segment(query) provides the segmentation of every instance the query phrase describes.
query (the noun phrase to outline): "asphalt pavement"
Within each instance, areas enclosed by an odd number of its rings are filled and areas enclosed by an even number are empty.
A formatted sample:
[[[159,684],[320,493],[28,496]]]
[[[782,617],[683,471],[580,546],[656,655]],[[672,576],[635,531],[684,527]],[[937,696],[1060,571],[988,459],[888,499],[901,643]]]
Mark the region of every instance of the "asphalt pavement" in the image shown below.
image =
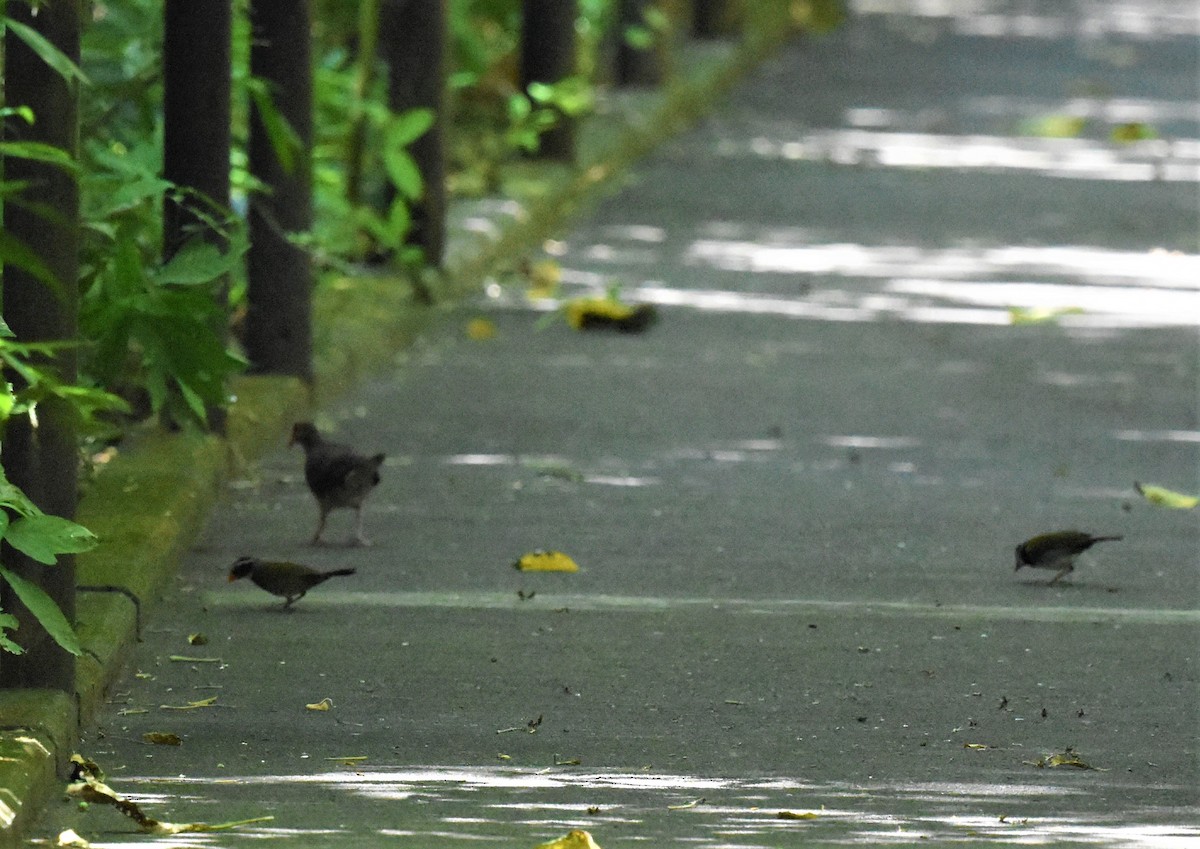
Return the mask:
[[[601,846],[1070,845],[1175,848],[1200,843],[1200,760],[1197,755],[1199,514],[1153,506],[1133,491],[1135,480],[1200,494],[1197,33],[1198,15],[1178,3],[1001,2],[938,4],[859,0],[853,20],[831,36],[795,40],[732,93],[723,110],[639,163],[627,183],[543,247],[564,273],[559,300],[530,299],[520,284],[502,280],[451,312],[386,370],[314,417],[319,428],[365,452],[389,455],[365,516],[373,547],[307,546],[316,518],[298,450],[282,446],[235,484],[150,619],[126,677],[80,748],[107,770],[110,785],[170,822],[274,819],[226,831],[160,838],[174,846],[445,847],[488,844],[527,848],[582,828]],[[314,589],[290,611],[246,582],[226,584],[229,564],[243,553],[358,571]],[[1036,533],[1067,528],[1116,535],[1056,586],[1045,572],[1013,571],[1013,546]],[[644,333],[576,332],[556,309],[563,299],[615,289],[625,301],[655,303],[660,319]],[[52,805],[35,841],[71,827],[101,848],[145,843],[115,810]],[[541,548],[566,552],[578,573],[516,571],[519,556]],[[325,533],[334,544],[352,535],[352,515],[336,512]],[[178,734],[180,746],[146,743],[146,732]]]

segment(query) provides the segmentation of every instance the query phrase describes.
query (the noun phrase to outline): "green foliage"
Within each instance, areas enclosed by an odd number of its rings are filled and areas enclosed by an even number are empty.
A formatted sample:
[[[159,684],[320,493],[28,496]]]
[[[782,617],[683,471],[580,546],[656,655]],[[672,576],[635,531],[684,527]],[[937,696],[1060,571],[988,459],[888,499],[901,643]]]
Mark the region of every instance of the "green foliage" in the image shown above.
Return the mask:
[[[161,214],[164,197],[183,199],[179,189],[161,177],[160,153],[155,139],[130,149],[120,144],[88,144],[90,168],[81,181],[85,223],[81,275],[80,330],[94,345],[85,349],[84,369],[106,386],[142,404],[146,413],[165,414],[174,423],[204,425],[207,421],[206,406],[222,406],[226,401],[225,379],[245,368],[245,361],[227,348],[221,331],[226,321],[225,279],[238,270],[249,241],[243,221],[214,209],[206,223],[224,235],[229,247],[223,251],[196,236],[184,244],[167,263],[160,260]]]
[[[521,154],[537,151],[541,136],[565,116],[582,116],[594,108],[595,92],[594,77],[605,31],[615,21],[615,3],[611,0],[579,0],[576,24],[578,73],[552,85],[536,83],[521,92],[517,83],[521,9],[520,0],[451,0],[452,69],[450,79],[454,115],[451,140],[451,187],[460,193],[481,194],[498,189],[500,166]]]
[[[414,109],[398,115],[385,106],[381,82],[366,92],[359,92],[361,78],[346,60],[343,51],[332,51],[318,64],[314,79],[317,136],[313,153],[315,229],[305,244],[327,263],[338,264],[340,258],[358,259],[381,250],[398,253],[403,261],[415,259],[405,245],[411,226],[411,208],[424,192],[420,171],[407,148],[431,128],[436,117],[430,109]],[[360,153],[365,159],[357,166],[367,178],[363,187],[349,187],[347,141],[356,131],[365,134],[366,140]]]
[[[648,5],[643,11],[641,23],[627,26],[622,35],[626,44],[632,48],[640,50],[649,50],[660,44],[669,32],[671,27],[671,21],[669,16],[663,9],[656,5]]]
[[[52,365],[56,355],[74,342],[29,344],[16,341],[9,326],[0,318],[0,360],[6,373],[18,377],[20,388],[15,390],[6,378],[0,382],[0,433],[13,416],[35,416],[38,405],[52,399],[63,402],[64,408],[75,414],[80,429],[95,427],[99,413],[125,409],[122,400],[99,389],[64,381]],[[89,530],[64,518],[43,513],[20,488],[10,483],[0,466],[0,539],[37,562],[54,566],[59,555],[87,551],[97,543]],[[0,564],[0,577],[55,641],[66,651],[79,656],[81,649],[73,628],[52,598],[36,584]],[[0,28],[12,33],[38,55],[54,72],[73,84],[89,84],[89,80],[72,61],[37,32],[9,18],[0,18]],[[0,232],[0,266],[20,267],[44,285],[58,291],[74,282],[59,280],[34,251],[7,232]],[[0,142],[0,155],[6,159],[23,158],[58,167],[78,178],[79,167],[69,152],[39,142]],[[0,198],[7,204],[19,204],[48,219],[57,220],[58,212],[22,195],[28,186],[18,181],[0,181]],[[12,614],[0,613],[0,650],[20,655],[23,650],[8,634],[20,624]],[[20,119],[31,125],[37,118],[28,107],[4,105],[0,110],[3,119]]]
[[[792,15],[797,24],[811,32],[820,34],[830,32],[843,24],[847,16],[845,5],[845,0],[794,0],[792,8]]]
[[[7,371],[17,374],[25,385],[17,392],[6,380],[0,388],[0,430],[13,415],[29,415],[35,411],[38,403],[52,397],[64,401],[85,426],[94,422],[97,413],[122,408],[122,400],[100,390],[64,383],[49,365],[34,364],[34,359],[45,359],[63,347],[61,343],[24,344],[14,341],[7,325],[0,321],[0,358]],[[39,563],[54,565],[59,555],[84,552],[95,546],[96,538],[87,529],[64,518],[45,514],[21,490],[10,482],[0,466],[0,539]],[[58,644],[75,655],[81,652],[73,630],[53,600],[37,585],[0,565],[0,576]],[[10,615],[0,613],[0,650],[21,654],[21,647],[3,632],[16,628],[17,620]]]
[[[120,397],[98,388],[64,382],[51,364],[54,355],[65,348],[76,346],[75,342],[43,343],[21,343],[14,340],[11,330],[0,319],[0,361],[6,371],[20,378],[22,385],[18,391],[5,381],[0,392],[0,428],[11,416],[35,413],[38,404],[50,399],[62,400],[76,417],[75,428],[82,433],[104,433],[109,426],[100,418],[105,414],[128,411],[128,406]]]
[[[289,173],[294,172],[303,149],[303,141],[275,106],[274,100],[266,81],[257,77],[248,77],[245,82],[245,89],[253,102],[276,157],[285,171]]]
[[[89,79],[75,63],[39,33],[24,24],[9,18],[3,18],[4,29],[11,32],[35,53],[52,69],[68,82],[90,84]]]

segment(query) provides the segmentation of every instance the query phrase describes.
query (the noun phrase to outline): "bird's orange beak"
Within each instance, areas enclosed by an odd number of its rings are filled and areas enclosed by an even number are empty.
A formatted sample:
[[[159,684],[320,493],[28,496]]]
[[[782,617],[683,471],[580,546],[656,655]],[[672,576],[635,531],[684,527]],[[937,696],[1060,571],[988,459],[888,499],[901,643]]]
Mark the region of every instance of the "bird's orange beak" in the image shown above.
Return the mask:
[[[232,573],[230,573],[227,577],[227,582],[233,582],[237,580],[237,577]]]

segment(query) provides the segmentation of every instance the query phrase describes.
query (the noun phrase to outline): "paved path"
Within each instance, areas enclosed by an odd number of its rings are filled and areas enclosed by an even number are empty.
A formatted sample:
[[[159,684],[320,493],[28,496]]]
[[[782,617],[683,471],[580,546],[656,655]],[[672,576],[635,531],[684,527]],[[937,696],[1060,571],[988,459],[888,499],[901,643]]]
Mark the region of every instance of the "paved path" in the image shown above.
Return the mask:
[[[390,456],[366,520],[374,548],[305,547],[315,515],[296,454],[281,449],[230,495],[146,631],[129,677],[83,748],[161,819],[216,822],[274,814],[265,827],[171,840],[172,845],[345,847],[530,846],[583,827],[605,848],[686,843],[701,847],[968,843],[1180,847],[1200,841],[1197,740],[1197,514],[1151,508],[1131,491],[1135,479],[1200,490],[1197,408],[1197,20],[1176,3],[1132,3],[986,2],[976,17],[867,13],[828,39],[798,41],[737,91],[724,112],[643,163],[630,183],[549,247],[565,270],[567,294],[619,284],[625,297],[658,303],[662,320],[645,335],[578,334],[508,291],[464,307],[387,372],[317,420],[344,440]],[[222,582],[229,563],[243,552],[359,571],[317,589],[286,616],[252,586]],[[1059,586],[1011,567],[1013,545],[1042,530],[1074,527],[1121,535]],[[54,809],[43,837],[70,823],[101,847],[129,844],[115,812]],[[566,550],[583,567],[578,574],[518,574],[513,559],[537,547]],[[1081,136],[1060,140],[1019,133],[1071,113],[1089,118]],[[1160,141],[1124,147],[1107,141],[1114,124],[1152,125]],[[1081,308],[1057,322],[1012,326],[1011,308]],[[1069,748],[1098,769],[1038,768],[1033,762]],[[478,315],[495,322],[496,338],[474,342],[462,331]],[[143,744],[146,731],[179,733],[181,748]],[[334,514],[330,539],[350,534],[350,517]],[[216,695],[214,708],[161,710]],[[860,1],[861,11],[906,5]]]

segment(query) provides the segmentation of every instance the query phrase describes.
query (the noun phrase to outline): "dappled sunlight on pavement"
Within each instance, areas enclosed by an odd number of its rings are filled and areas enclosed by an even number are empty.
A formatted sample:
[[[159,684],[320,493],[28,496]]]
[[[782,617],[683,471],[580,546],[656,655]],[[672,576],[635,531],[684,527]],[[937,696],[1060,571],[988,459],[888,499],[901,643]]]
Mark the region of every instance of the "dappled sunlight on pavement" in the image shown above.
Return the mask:
[[[792,845],[914,845],[931,841],[1000,842],[1006,845],[1096,846],[1111,849],[1182,849],[1200,839],[1200,827],[1170,825],[1154,807],[1110,816],[1076,808],[1078,800],[1096,791],[1078,774],[1043,782],[823,782],[784,777],[708,776],[563,768],[536,770],[502,767],[351,768],[327,772],[227,777],[216,784],[205,780],[131,777],[128,782],[143,789],[160,787],[218,811],[251,811],[258,793],[283,800],[319,787],[325,805],[335,805],[359,821],[339,829],[311,829],[264,825],[218,835],[193,836],[177,845],[224,847],[252,846],[273,838],[322,838],[322,846],[365,845],[372,838],[407,838],[425,846],[471,846],[484,841],[529,847],[555,834],[578,828],[598,834],[601,847],[660,841],[714,849]],[[134,844],[101,841],[94,845],[108,849]],[[154,798],[133,794],[135,799],[149,803]],[[1017,815],[1032,808],[1036,815]]]

